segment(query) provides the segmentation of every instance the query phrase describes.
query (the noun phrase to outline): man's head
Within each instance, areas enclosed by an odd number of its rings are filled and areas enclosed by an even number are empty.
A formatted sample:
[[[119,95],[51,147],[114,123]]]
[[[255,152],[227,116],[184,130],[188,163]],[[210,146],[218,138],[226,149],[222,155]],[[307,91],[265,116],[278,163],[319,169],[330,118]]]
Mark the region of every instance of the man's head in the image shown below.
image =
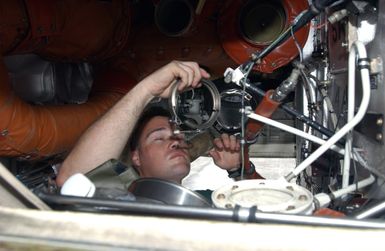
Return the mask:
[[[130,141],[131,159],[134,166],[138,171],[141,177],[150,177],[171,180],[180,183],[183,178],[190,172],[190,160],[186,145],[183,136],[174,134],[172,125],[170,123],[170,113],[162,108],[156,107],[152,107],[144,112],[137,124]]]

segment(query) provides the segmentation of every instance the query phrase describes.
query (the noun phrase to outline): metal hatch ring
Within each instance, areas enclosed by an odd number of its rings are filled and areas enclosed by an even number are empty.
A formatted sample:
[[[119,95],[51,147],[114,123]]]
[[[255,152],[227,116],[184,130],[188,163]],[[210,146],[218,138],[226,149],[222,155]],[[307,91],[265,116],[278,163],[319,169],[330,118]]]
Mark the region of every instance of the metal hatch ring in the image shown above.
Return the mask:
[[[208,128],[212,126],[218,117],[220,106],[221,100],[220,95],[218,90],[213,82],[207,79],[201,79],[200,83],[202,84],[202,88],[204,87],[208,89],[210,94],[212,98],[213,104],[210,117],[205,123],[199,124],[189,119],[182,121],[177,113],[178,109],[178,100],[179,96],[178,87],[179,81],[176,81],[174,85],[172,86],[171,95],[169,99],[169,104],[173,117],[173,118],[177,125],[184,124],[191,128],[196,129],[203,130]],[[186,90],[188,91],[192,89]]]

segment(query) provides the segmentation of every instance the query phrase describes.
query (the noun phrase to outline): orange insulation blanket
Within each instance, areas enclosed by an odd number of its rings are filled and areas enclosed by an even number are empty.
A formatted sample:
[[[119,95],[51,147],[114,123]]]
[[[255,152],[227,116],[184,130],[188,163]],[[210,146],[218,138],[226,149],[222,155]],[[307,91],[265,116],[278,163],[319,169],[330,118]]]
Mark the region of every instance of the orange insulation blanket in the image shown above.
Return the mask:
[[[255,113],[268,118],[271,118],[272,115],[276,110],[279,107],[280,103],[275,101],[271,99],[270,98],[274,90],[271,90],[267,91],[262,101],[257,107],[255,111]],[[247,139],[251,139],[255,137],[257,133],[261,130],[264,125],[263,123],[253,120],[251,120],[248,122],[246,135]]]
[[[133,87],[135,83],[128,75],[122,72],[111,74],[107,77],[100,77],[96,84],[99,84],[110,90],[101,90],[97,88],[92,92],[88,102],[80,105],[42,106],[29,104],[20,99],[12,92],[9,81],[7,71],[4,64],[1,61],[0,66],[0,156],[21,156],[25,158],[31,158],[47,156],[64,152],[69,150],[74,144],[85,129],[117,101],[125,92]],[[109,79],[108,85],[104,82]]]

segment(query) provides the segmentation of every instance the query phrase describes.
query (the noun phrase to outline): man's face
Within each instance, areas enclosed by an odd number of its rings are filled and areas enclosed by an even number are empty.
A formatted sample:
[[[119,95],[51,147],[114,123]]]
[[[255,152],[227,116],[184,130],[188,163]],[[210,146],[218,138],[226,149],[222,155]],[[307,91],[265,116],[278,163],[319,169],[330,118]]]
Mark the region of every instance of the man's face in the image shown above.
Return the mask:
[[[180,183],[182,179],[190,172],[190,159],[183,136],[177,136],[173,134],[173,129],[171,126],[167,117],[157,116],[147,122],[147,123],[144,127],[139,139],[139,143],[137,149],[132,154],[132,160],[135,166],[137,167],[141,177],[148,177],[159,178],[174,181]]]

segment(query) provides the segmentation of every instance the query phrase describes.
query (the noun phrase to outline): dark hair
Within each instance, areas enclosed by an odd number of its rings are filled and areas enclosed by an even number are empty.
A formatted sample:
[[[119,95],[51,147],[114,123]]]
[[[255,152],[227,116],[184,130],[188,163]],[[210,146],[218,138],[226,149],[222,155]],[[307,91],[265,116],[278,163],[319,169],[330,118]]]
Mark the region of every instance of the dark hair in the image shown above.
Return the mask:
[[[139,141],[140,136],[146,123],[154,117],[159,116],[170,118],[171,118],[171,114],[169,111],[162,107],[156,106],[151,106],[147,108],[146,108],[137,122],[131,135],[129,145],[131,151],[133,151],[137,148]]]

